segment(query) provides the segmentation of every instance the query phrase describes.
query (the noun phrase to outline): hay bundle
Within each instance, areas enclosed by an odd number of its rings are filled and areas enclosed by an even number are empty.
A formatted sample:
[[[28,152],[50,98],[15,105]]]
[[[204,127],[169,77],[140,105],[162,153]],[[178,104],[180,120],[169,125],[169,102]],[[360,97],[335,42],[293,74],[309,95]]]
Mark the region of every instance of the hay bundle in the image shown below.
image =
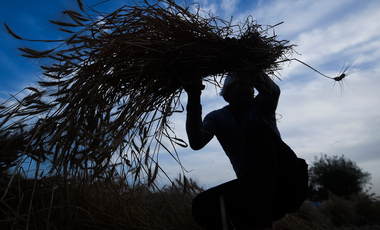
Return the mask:
[[[181,108],[180,97],[183,85],[199,79],[218,84],[215,76],[230,72],[256,73],[263,70],[274,71],[280,69],[279,63],[288,60],[285,56],[292,51],[292,45],[287,45],[288,41],[278,41],[275,36],[269,36],[267,28],[263,28],[249,17],[245,23],[233,25],[229,22],[210,15],[202,17],[199,8],[192,14],[193,5],[181,7],[171,0],[160,0],[151,6],[146,0],[142,5],[125,6],[109,14],[100,13],[91,8],[85,9],[83,3],[78,0],[81,11],[63,10],[61,20],[50,21],[71,36],[61,41],[55,49],[40,51],[29,48],[20,48],[25,57],[36,59],[46,58],[53,61],[48,65],[41,65],[47,79],[39,82],[40,88],[31,88],[32,94],[21,102],[24,106],[19,112],[28,116],[50,113],[47,117],[41,120],[37,135],[32,145],[33,148],[43,148],[45,152],[55,152],[52,160],[55,170],[60,171],[64,168],[80,166],[84,168],[88,167],[88,161],[93,162],[94,173],[100,172],[111,163],[111,158],[115,153],[131,167],[137,178],[140,172],[144,169],[149,183],[153,181],[159,168],[157,161],[158,152],[163,148],[177,158],[170,150],[168,144],[186,146],[185,142],[176,137],[168,122],[168,118]],[[16,38],[27,41],[15,33],[6,25],[7,30]],[[50,98],[47,103],[46,96]]]

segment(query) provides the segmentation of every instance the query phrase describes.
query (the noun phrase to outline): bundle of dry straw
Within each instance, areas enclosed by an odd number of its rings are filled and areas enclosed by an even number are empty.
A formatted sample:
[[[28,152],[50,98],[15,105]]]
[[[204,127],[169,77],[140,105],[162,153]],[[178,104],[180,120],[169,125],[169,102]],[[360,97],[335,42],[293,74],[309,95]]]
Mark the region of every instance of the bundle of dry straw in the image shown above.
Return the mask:
[[[170,146],[164,144],[163,139],[168,139],[172,145],[187,146],[184,141],[176,137],[168,122],[168,118],[175,112],[181,109],[180,97],[183,85],[199,79],[218,84],[216,76],[229,72],[238,72],[254,74],[263,70],[272,72],[280,69],[279,63],[288,60],[286,56],[292,53],[292,46],[285,40],[279,41],[275,35],[270,36],[268,31],[273,27],[262,27],[249,17],[245,22],[234,25],[210,14],[203,17],[197,5],[183,6],[178,5],[172,0],[159,0],[152,5],[145,1],[142,5],[124,6],[112,13],[106,14],[85,6],[78,0],[80,10],[64,10],[59,20],[50,21],[70,36],[66,39],[58,41],[60,45],[51,50],[39,51],[29,48],[22,47],[23,56],[34,59],[51,59],[50,65],[41,65],[47,80],[39,82],[39,88],[29,88],[33,93],[19,103],[25,106],[18,113],[28,116],[50,113],[40,121],[40,126],[30,148],[43,148],[45,153],[54,152],[52,160],[55,170],[60,171],[64,168],[79,166],[85,168],[92,162],[95,173],[112,163],[111,158],[116,152],[133,170],[137,175],[144,169],[150,183],[159,169],[157,162],[158,153],[162,147],[168,152]],[[5,25],[8,30],[15,38],[26,41],[36,41],[22,38]],[[50,99],[47,103],[46,96]]]

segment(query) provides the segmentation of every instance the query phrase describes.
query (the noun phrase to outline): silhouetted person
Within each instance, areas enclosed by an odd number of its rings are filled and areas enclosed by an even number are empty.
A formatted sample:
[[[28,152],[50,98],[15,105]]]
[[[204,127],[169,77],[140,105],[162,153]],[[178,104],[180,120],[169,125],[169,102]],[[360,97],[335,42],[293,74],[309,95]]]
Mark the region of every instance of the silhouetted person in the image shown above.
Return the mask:
[[[190,146],[195,150],[202,149],[215,135],[229,159],[238,178],[200,193],[193,199],[193,217],[198,224],[207,229],[235,229],[239,230],[252,229],[272,229],[272,222],[280,218],[285,214],[296,210],[303,202],[307,187],[307,168],[305,161],[298,159],[292,150],[281,140],[280,133],[277,128],[275,114],[280,93],[280,89],[264,72],[255,78],[251,77],[237,78],[232,75],[227,76],[221,94],[229,104],[222,108],[211,112],[202,120],[201,91],[204,87],[200,82],[184,86],[188,96],[186,128]],[[259,94],[254,98],[254,89],[258,90]]]

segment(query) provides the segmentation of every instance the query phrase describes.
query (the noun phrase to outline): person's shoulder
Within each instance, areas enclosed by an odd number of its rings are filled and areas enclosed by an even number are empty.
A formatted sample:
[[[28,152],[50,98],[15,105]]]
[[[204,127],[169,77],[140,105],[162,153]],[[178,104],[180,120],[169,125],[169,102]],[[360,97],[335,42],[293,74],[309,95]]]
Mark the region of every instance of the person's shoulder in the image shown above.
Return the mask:
[[[209,114],[221,114],[226,113],[227,109],[228,109],[228,105],[225,106],[219,109],[211,111]]]
[[[206,117],[211,118],[219,118],[225,116],[225,115],[227,111],[227,107],[229,106],[225,106],[219,109],[215,110],[214,110],[207,114]]]

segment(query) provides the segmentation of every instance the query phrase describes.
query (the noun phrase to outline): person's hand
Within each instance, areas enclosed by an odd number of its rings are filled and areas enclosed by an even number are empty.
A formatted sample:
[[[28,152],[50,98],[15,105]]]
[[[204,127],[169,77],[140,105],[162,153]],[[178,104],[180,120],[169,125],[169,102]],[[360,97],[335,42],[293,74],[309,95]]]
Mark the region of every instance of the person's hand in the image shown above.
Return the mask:
[[[188,112],[197,112],[201,111],[202,108],[201,103],[201,92],[205,87],[202,83],[202,79],[200,78],[190,83],[184,84],[182,84],[182,85],[188,96],[188,102],[187,107],[186,107]]]
[[[189,96],[190,95],[201,95],[201,91],[205,89],[205,85],[202,84],[202,79],[197,79],[190,83],[184,84],[182,84],[182,86]]]

